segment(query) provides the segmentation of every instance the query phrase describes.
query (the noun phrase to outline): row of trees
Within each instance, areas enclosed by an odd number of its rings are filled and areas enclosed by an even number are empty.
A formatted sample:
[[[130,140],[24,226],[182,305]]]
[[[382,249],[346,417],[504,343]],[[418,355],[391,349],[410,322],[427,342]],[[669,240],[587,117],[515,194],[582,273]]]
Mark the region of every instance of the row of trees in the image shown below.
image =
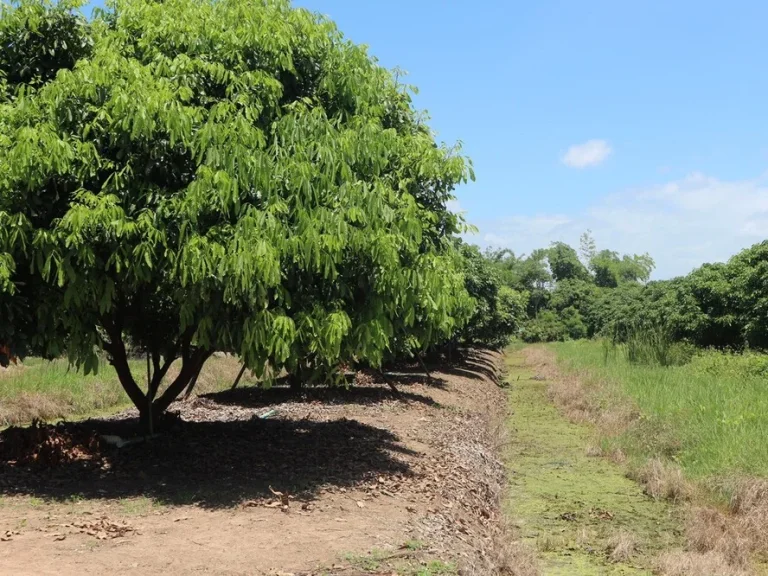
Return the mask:
[[[608,333],[621,342],[636,327],[660,327],[671,340],[688,342],[697,346],[738,349],[749,348],[768,350],[768,240],[743,250],[724,263],[705,264],[687,275],[669,280],[650,282],[645,286],[617,294],[612,301],[610,314],[607,318]]]
[[[503,284],[521,296],[526,313],[518,324],[520,337],[528,341],[548,341],[603,336],[621,343],[640,330],[654,329],[670,341],[684,341],[697,346],[740,349],[746,347],[768,349],[768,240],[747,248],[724,263],[705,264],[687,275],[669,280],[648,282],[655,263],[648,255],[621,255],[611,250],[598,250],[588,231],[582,236],[579,250],[560,242],[518,258],[509,250],[489,250],[482,256],[500,275]]]
[[[524,308],[519,335],[528,342],[549,341],[592,337],[603,332],[612,321],[614,299],[628,290],[641,289],[649,278],[655,262],[647,255],[623,255],[607,249],[598,250],[591,235],[588,231],[582,237],[579,251],[563,242],[556,242],[547,248],[538,249],[526,256],[517,256],[510,250],[486,250],[484,257],[500,276],[502,284],[521,296]]]
[[[21,0],[0,11],[0,345],[11,346],[13,354],[67,355],[73,364],[91,373],[105,353],[148,428],[158,423],[169,404],[191,385],[214,350],[236,353],[254,373],[287,371],[295,382],[332,381],[345,363],[380,365],[385,360],[457,344],[501,344],[516,331],[524,305],[522,295],[501,284],[478,251],[459,243],[464,221],[445,207],[456,185],[472,177],[471,165],[456,149],[440,146],[411,103],[410,92],[361,48],[344,39],[332,22],[280,0],[118,0],[89,20],[80,15],[81,0]],[[147,358],[146,380],[130,371],[128,348],[139,349]],[[164,380],[171,364],[180,358],[182,367],[171,383]]]

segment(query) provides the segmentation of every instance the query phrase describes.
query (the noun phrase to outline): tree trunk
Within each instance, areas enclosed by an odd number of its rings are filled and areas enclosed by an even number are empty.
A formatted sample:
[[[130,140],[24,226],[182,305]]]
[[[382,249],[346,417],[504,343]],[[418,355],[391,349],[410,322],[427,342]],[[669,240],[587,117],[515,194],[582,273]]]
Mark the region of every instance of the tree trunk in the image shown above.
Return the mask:
[[[431,374],[425,363],[423,358],[421,354],[417,352],[416,355],[419,362],[427,377],[428,382],[431,382],[432,378]]]
[[[185,400],[189,399],[196,385],[199,375],[199,373],[197,377],[196,375],[190,382],[186,389],[184,400]]]
[[[188,346],[182,355],[183,361],[181,370],[178,376],[166,389],[160,397],[154,398],[171,363],[177,358],[175,353],[164,359],[161,367],[158,353],[153,354],[153,358],[157,358],[155,370],[150,379],[147,395],[143,392],[136,382],[131,372],[121,333],[112,326],[112,331],[108,329],[110,341],[104,348],[110,353],[110,361],[117,373],[120,383],[139,412],[141,429],[146,434],[150,434],[168,425],[168,419],[165,413],[168,408],[199,374],[205,361],[210,357],[211,353],[205,350],[189,351]]]
[[[294,373],[289,376],[289,382],[290,390],[296,393],[300,393],[303,387],[303,379],[300,370],[298,373]]]
[[[244,363],[233,384],[231,388],[231,390],[232,390],[236,389],[246,369],[246,367],[245,363]]]

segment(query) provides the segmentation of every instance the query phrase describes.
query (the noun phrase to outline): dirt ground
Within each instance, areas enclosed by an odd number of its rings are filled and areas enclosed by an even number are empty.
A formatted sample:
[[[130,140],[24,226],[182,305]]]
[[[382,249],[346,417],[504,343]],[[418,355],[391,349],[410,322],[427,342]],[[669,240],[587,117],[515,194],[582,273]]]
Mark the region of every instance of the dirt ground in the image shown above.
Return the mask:
[[[260,390],[249,388],[209,395],[173,405],[180,417],[174,430],[149,442],[118,448],[104,444],[100,434],[126,436],[135,424],[132,412],[107,420],[64,425],[43,431],[8,429],[0,435],[0,574],[244,574],[347,575],[370,574],[491,574],[505,470],[498,458],[506,408],[506,393],[494,383],[502,358],[489,353],[473,353],[463,363],[433,373],[430,381],[415,368],[387,376],[402,392],[396,398],[382,381],[362,377],[348,390],[311,389],[298,398],[283,389]]]

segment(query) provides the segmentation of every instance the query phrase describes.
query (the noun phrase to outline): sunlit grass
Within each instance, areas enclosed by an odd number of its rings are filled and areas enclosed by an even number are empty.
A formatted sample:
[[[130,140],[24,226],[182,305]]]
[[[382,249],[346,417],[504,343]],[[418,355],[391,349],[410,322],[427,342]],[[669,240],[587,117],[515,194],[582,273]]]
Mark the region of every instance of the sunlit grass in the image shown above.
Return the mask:
[[[690,477],[742,475],[768,476],[768,378],[764,375],[767,356],[754,354],[742,355],[725,354],[715,351],[703,351],[685,365],[667,367],[630,364],[622,353],[608,355],[599,341],[573,341],[551,345],[564,367],[585,372],[588,378],[600,379],[610,386],[614,386],[631,397],[645,418],[657,421],[660,426],[648,429],[664,429],[680,440],[680,449],[675,458]],[[635,450],[642,449],[642,442],[635,442]]]

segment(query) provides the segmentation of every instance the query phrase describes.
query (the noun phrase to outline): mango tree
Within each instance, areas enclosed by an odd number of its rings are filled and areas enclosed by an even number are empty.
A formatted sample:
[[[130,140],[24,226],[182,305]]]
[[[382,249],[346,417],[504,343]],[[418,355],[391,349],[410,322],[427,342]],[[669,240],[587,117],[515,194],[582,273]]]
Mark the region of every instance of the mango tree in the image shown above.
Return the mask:
[[[198,373],[215,350],[235,351],[256,374],[268,364],[274,369],[329,374],[341,363],[359,358],[377,365],[395,336],[419,325],[448,330],[466,314],[468,302],[448,239],[462,224],[444,208],[454,186],[469,176],[467,163],[455,150],[438,146],[392,74],[340,34],[332,22],[279,0],[118,0],[88,22],[76,14],[77,5],[26,0],[2,10],[0,32],[0,250],[0,304],[15,312],[0,318],[0,330],[24,335],[31,347],[49,356],[66,355],[87,372],[96,370],[103,350],[145,423],[151,427]],[[130,370],[127,357],[127,342],[147,353],[147,384]],[[180,358],[179,374],[166,383],[169,366]],[[58,33],[50,35],[41,22],[53,22]],[[419,332],[419,345],[432,336]]]

